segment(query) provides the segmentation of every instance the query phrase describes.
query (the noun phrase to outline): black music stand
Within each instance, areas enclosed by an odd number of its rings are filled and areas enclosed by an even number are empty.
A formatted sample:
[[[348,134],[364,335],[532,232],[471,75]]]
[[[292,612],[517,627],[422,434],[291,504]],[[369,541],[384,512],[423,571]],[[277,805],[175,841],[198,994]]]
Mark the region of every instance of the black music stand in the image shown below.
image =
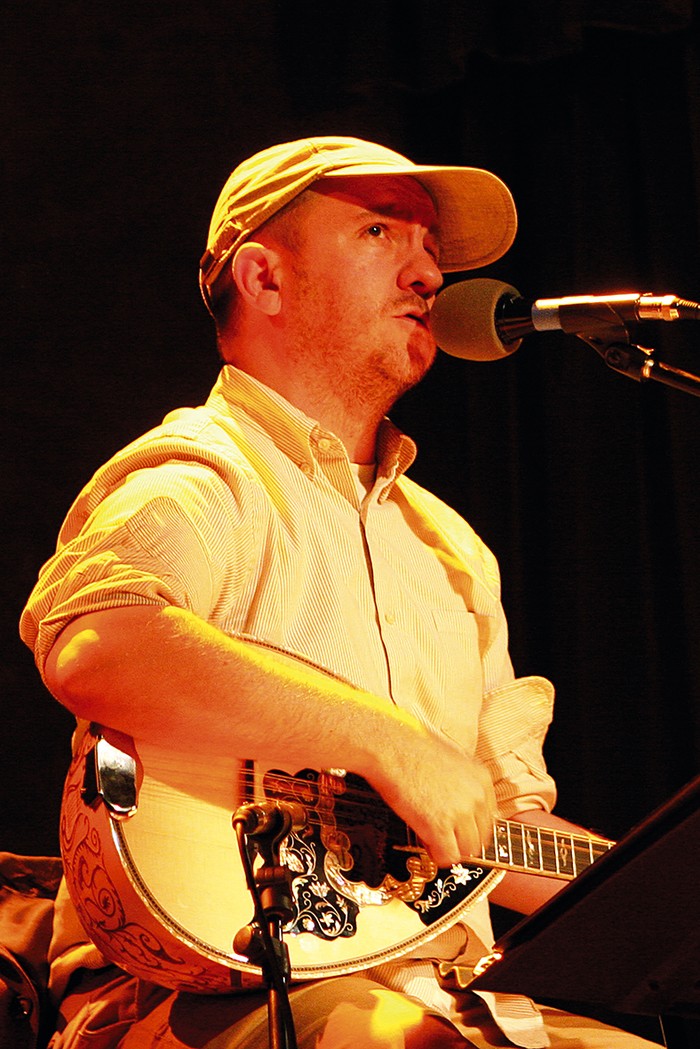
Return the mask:
[[[565,887],[554,899],[501,937],[495,946],[502,955],[469,983],[473,988],[531,995],[534,999],[559,1000],[587,1006],[601,1006],[623,1014],[700,1019],[700,776],[630,832],[617,845]]]

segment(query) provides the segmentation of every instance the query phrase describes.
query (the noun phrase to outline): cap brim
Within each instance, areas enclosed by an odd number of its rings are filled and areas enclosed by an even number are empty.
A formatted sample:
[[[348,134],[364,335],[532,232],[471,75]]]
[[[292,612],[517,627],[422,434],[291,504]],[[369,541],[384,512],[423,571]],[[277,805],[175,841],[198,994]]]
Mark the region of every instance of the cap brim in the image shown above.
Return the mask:
[[[430,194],[437,208],[439,221],[440,268],[444,273],[479,268],[499,259],[512,245],[517,229],[517,215],[513,198],[507,186],[495,175],[483,169],[466,167],[449,167],[406,164],[401,165],[363,163],[336,168],[322,174],[323,180],[338,177],[409,175],[419,181]]]

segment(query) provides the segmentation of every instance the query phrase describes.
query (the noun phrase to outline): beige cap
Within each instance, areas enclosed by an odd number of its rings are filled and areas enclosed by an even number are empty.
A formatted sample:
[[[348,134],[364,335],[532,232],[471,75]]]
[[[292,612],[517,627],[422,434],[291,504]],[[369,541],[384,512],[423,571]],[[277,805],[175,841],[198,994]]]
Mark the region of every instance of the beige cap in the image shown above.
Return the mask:
[[[253,232],[316,180],[341,176],[388,175],[408,175],[417,179],[432,197],[439,215],[440,269],[445,272],[467,270],[483,266],[501,257],[512,244],[517,226],[516,212],[511,193],[502,181],[490,172],[478,168],[416,165],[400,154],[380,145],[349,137],[319,137],[273,146],[244,161],[233,171],[222,190],[213,212],[206,250],[200,263],[200,284],[203,290],[211,287],[226,262]]]

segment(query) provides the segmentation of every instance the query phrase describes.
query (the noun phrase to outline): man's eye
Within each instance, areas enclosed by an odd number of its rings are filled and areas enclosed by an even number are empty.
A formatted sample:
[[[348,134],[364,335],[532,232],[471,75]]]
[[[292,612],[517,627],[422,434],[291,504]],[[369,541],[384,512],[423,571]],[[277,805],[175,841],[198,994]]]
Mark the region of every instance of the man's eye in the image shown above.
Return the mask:
[[[385,231],[385,227],[381,224],[373,224],[372,226],[368,227],[367,232],[372,237],[379,237],[383,235]]]

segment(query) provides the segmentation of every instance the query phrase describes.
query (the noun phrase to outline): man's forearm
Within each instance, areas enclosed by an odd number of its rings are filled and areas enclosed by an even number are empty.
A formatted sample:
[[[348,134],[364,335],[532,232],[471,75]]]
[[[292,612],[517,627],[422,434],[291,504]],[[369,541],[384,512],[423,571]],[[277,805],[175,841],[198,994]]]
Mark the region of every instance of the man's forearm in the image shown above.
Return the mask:
[[[45,677],[50,689],[76,716],[100,723],[139,739],[177,749],[319,768],[341,767],[364,776],[397,814],[414,829],[442,867],[470,855],[487,832],[496,807],[488,772],[446,740],[433,735],[412,716],[385,699],[360,690],[282,654],[232,638],[180,608],[154,606],[134,606],[87,614],[63,629],[46,662]]]
[[[96,721],[139,738],[187,749],[192,747],[242,757],[303,759],[317,767],[329,767],[351,761],[364,766],[367,726],[416,734],[422,732],[416,721],[388,703],[276,651],[230,637],[184,610],[170,607],[131,606],[84,615],[63,630],[46,663],[46,681],[51,690],[76,716]],[[366,731],[353,732],[354,720],[360,719]]]

